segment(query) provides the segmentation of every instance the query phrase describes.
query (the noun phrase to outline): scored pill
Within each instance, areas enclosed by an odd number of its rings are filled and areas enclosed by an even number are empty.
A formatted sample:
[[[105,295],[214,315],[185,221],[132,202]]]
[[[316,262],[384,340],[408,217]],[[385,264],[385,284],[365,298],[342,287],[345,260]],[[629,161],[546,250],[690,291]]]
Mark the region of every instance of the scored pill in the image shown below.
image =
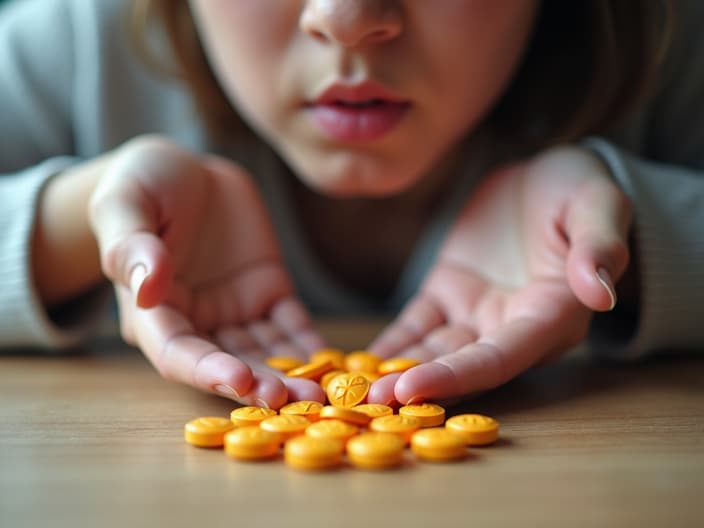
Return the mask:
[[[303,434],[305,430],[311,423],[307,418],[297,415],[278,415],[265,419],[259,423],[259,427],[265,430],[279,434],[284,440],[284,441],[294,436]]]
[[[445,427],[449,430],[461,436],[467,445],[474,446],[488,445],[496,441],[498,437],[499,427],[499,423],[494,419],[487,416],[476,414],[461,414],[449,418],[445,423]]]
[[[312,422],[318,420],[320,412],[323,406],[320,402],[315,401],[301,400],[302,401],[291,402],[283,407],[278,411],[282,415],[296,415],[303,416]]]
[[[443,424],[445,417],[445,409],[438,405],[424,402],[424,403],[406,405],[399,409],[399,415],[415,417],[419,419],[422,427],[433,427]]]
[[[369,391],[370,386],[370,382],[365,376],[358,373],[343,373],[330,380],[327,386],[326,391],[330,404],[337,407],[350,408],[364,401]]]
[[[258,425],[263,420],[277,414],[275,410],[263,407],[251,406],[246,406],[232,410],[230,416],[231,421],[238,426]]]

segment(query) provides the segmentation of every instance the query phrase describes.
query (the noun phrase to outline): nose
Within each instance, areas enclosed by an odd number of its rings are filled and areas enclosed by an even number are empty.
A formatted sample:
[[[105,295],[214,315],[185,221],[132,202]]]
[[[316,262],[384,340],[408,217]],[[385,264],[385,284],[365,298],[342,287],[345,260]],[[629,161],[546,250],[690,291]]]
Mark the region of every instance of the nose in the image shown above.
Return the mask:
[[[403,25],[402,13],[398,0],[311,0],[306,2],[299,19],[299,26],[302,31],[322,42],[339,44],[346,47],[353,47],[367,44],[387,42],[394,39],[401,33]]]

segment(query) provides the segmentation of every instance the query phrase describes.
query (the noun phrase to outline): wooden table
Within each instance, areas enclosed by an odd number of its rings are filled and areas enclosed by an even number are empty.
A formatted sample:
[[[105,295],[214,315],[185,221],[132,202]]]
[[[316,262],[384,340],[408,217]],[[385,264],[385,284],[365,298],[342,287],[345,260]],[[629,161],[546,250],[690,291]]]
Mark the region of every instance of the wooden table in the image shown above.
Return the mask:
[[[347,468],[329,473],[311,474],[288,469],[281,460],[268,463],[241,463],[228,459],[221,450],[203,450],[184,444],[183,423],[200,415],[228,415],[234,404],[161,379],[138,352],[114,343],[95,351],[58,358],[17,353],[0,356],[0,527],[203,526],[331,526],[574,526],[663,527],[704,526],[704,360],[682,357],[626,367],[594,364],[580,353],[528,373],[500,389],[451,409],[449,413],[478,412],[493,416],[501,422],[502,440],[491,448],[475,449],[472,457],[458,464],[415,463],[411,454],[402,470],[375,473]],[[332,342],[349,349],[363,346],[380,326],[376,322],[336,323],[321,324]]]

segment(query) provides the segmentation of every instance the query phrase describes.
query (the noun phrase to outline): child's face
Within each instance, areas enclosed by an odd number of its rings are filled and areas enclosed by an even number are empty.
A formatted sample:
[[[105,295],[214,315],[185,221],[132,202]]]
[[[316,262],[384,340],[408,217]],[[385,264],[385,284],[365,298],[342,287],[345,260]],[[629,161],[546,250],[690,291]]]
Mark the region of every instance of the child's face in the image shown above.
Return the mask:
[[[242,116],[272,144],[302,180],[325,194],[341,196],[386,196],[406,190],[441,159],[464,134],[473,128],[503,91],[520,58],[531,31],[540,0],[190,0],[206,51],[218,79]]]

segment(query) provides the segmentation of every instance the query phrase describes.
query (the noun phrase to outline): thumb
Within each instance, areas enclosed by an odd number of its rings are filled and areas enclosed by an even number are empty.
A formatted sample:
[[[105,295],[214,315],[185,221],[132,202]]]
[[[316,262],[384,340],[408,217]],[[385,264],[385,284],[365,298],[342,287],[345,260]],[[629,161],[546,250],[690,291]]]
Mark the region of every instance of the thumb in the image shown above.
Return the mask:
[[[98,243],[103,271],[110,280],[127,287],[134,297],[136,305],[145,308],[152,307],[162,302],[171,284],[173,274],[171,260],[168,249],[158,234],[160,230],[158,205],[149,199],[144,190],[128,178],[122,178],[111,181],[107,177],[105,183],[95,191],[91,199],[89,210],[91,224]]]
[[[582,186],[568,204],[565,219],[565,230],[570,244],[567,260],[567,276],[569,285],[576,296],[581,302],[592,310],[602,311],[612,310],[617,302],[615,284],[626,269],[629,260],[628,235],[632,219],[631,205],[628,199],[612,181],[599,179],[590,181]]]

